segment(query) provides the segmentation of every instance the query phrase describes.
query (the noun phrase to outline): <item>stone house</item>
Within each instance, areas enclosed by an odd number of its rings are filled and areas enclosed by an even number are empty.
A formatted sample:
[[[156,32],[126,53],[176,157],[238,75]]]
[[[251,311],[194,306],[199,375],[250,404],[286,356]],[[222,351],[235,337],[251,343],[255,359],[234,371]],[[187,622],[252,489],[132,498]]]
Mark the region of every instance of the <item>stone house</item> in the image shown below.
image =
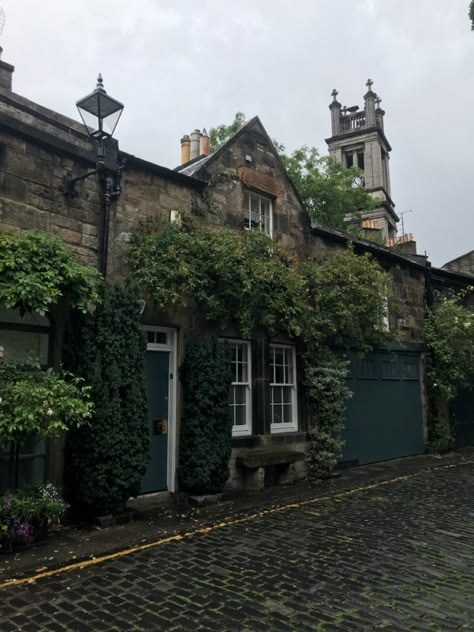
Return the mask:
[[[469,252],[459,256],[443,265],[443,269],[444,268],[451,271],[456,271],[468,274],[474,275],[474,250],[469,251]]]
[[[393,277],[401,312],[388,315],[386,326],[399,335],[398,347],[379,349],[366,358],[354,357],[349,381],[354,394],[348,412],[343,461],[347,466],[423,452],[426,439],[426,398],[423,381],[423,320],[432,285],[433,270],[425,258],[380,246],[312,223],[282,165],[275,149],[258,116],[251,120],[214,154],[207,155],[207,137],[196,131],[181,141],[182,164],[174,171],[123,152],[115,140],[107,147],[106,168],[112,173],[121,168],[121,194],[112,204],[107,230],[108,240],[104,240],[104,220],[98,180],[92,177],[76,184],[74,194],[65,195],[64,179],[79,176],[95,166],[95,150],[82,125],[12,92],[12,66],[0,60],[0,229],[20,230],[37,227],[55,234],[68,244],[83,262],[104,267],[108,280],[121,279],[128,236],[138,221],[152,215],[176,220],[182,212],[197,214],[206,221],[243,230],[264,230],[300,256],[322,260],[328,252],[353,242],[356,252],[370,252]],[[286,481],[304,475],[303,455],[308,424],[298,351],[289,340],[256,335],[252,340],[241,340],[235,330],[219,332],[232,345],[234,378],[229,403],[234,421],[230,486],[260,489],[265,482]],[[186,311],[166,313],[147,303],[142,317],[147,339],[146,376],[148,391],[152,458],[143,483],[143,492],[177,489],[176,475],[182,392],[177,377],[187,338],[217,333],[200,315]],[[34,350],[45,364],[60,362],[64,324],[54,313],[46,317],[25,317],[0,307],[0,341],[9,358]],[[334,127],[330,152],[349,155],[344,143],[348,142],[361,168],[376,164],[376,151],[390,151],[385,134],[359,123],[339,134],[335,112],[339,106],[335,100],[330,107]],[[62,482],[62,448],[33,444],[24,448],[24,478],[29,481],[46,477],[58,483]],[[380,201],[380,208],[369,220],[380,223],[387,236],[392,236],[397,219],[391,202],[388,164],[371,167],[373,174],[382,173],[385,184],[380,188],[374,180],[374,192]],[[447,281],[465,282],[463,275],[437,271]],[[375,110],[374,121],[366,114],[366,123],[374,128],[382,115]],[[369,84],[368,103],[376,102]]]

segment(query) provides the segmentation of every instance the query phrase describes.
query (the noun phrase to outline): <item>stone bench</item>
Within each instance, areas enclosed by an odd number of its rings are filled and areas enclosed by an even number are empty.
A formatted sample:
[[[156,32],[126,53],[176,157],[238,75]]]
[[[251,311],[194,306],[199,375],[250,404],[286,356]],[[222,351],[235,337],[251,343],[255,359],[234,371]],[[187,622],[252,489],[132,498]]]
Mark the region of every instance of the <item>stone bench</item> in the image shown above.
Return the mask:
[[[244,474],[244,488],[249,491],[260,491],[264,489],[265,485],[265,470],[270,467],[274,468],[277,484],[290,484],[294,482],[295,478],[295,463],[304,460],[304,453],[286,448],[274,447],[267,447],[263,448],[247,449],[240,451],[236,457],[236,466],[242,470]]]

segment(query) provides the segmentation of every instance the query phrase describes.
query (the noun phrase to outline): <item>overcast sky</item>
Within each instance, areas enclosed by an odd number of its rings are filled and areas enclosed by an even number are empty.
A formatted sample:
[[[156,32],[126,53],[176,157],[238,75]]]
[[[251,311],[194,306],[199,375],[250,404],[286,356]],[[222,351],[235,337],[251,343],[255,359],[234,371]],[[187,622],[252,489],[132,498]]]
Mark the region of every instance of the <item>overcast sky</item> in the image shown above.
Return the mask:
[[[0,0],[8,18],[0,42],[4,49],[3,60],[15,65],[14,90],[32,100],[77,119],[75,101],[93,89],[98,71],[102,72],[107,91],[126,105],[116,136],[123,150],[171,168],[179,161],[179,137],[195,128],[210,127],[233,120],[234,113],[241,110],[249,117],[258,114],[270,135],[292,149],[304,144],[315,145],[326,153],[325,139],[330,135],[330,91],[336,86],[342,105],[362,105],[367,77],[371,77],[386,113],[384,129],[393,149],[391,156],[392,195],[398,212],[413,209],[405,218],[405,232],[414,232],[421,254],[425,249],[436,266],[474,248],[474,146],[474,33],[470,31],[467,0],[138,0]]]

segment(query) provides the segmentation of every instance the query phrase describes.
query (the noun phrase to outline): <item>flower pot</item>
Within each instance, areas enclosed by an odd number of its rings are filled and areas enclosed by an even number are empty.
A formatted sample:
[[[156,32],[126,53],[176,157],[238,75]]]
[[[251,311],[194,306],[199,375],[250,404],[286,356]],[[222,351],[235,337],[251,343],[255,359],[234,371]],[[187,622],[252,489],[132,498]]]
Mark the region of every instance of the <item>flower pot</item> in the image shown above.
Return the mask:
[[[0,554],[16,553],[25,550],[31,549],[31,548],[47,544],[48,540],[48,523],[46,519],[41,521],[36,521],[32,524],[33,528],[33,535],[31,540],[27,541],[9,538],[4,538],[0,539]]]

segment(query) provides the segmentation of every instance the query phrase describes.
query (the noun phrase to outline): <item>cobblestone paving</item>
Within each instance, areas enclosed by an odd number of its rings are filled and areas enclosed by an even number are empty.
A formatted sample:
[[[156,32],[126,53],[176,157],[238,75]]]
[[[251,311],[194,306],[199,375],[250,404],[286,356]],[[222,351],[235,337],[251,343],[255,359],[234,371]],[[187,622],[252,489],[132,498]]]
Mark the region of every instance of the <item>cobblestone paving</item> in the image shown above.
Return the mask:
[[[332,498],[289,507],[214,530],[82,569],[72,570],[28,584],[0,590],[0,630],[49,631],[176,630],[259,631],[406,630],[431,631],[474,630],[474,463],[421,472],[407,479]]]

